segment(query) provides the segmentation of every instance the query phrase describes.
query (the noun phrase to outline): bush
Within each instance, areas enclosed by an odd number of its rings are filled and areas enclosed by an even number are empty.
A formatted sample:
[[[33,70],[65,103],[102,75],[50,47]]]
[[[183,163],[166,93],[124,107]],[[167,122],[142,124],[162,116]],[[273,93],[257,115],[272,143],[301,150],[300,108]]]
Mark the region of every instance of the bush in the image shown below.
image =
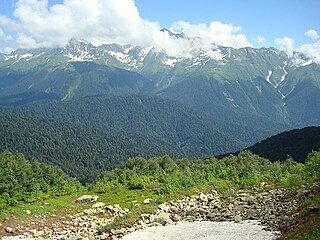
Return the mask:
[[[308,155],[306,162],[306,168],[310,175],[314,180],[319,181],[320,179],[320,151],[316,152],[317,151],[314,151]]]

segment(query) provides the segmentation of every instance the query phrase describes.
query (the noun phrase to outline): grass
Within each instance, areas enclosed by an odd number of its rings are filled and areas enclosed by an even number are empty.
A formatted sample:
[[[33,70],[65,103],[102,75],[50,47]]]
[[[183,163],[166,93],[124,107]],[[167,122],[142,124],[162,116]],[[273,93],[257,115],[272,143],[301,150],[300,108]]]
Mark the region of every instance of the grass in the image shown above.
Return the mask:
[[[153,191],[146,189],[129,190],[125,187],[121,187],[117,189],[115,189],[107,193],[99,194],[97,194],[99,197],[98,201],[103,202],[104,202],[108,205],[120,204],[120,207],[125,208],[132,209],[135,201],[138,203],[142,204],[145,199],[149,198],[153,198],[155,197],[155,193]],[[94,194],[96,193],[91,193]]]
[[[313,197],[306,200],[302,203],[299,209],[299,214],[297,218],[292,222],[283,228],[283,235],[278,239],[283,240],[295,239],[302,240],[316,240],[320,239],[320,193],[318,193]]]
[[[131,223],[136,216],[142,211],[142,209],[146,209],[143,204],[143,201],[147,198],[157,200],[157,196],[153,191],[149,190],[129,190],[125,186],[107,193],[101,194],[97,194],[93,192],[89,193],[84,191],[71,195],[57,197],[31,203],[19,203],[18,205],[10,207],[6,210],[0,211],[0,223],[2,223],[8,219],[13,219],[17,222],[22,222],[26,220],[30,220],[36,216],[45,216],[52,214],[59,216],[64,216],[68,214],[74,214],[82,211],[87,208],[91,207],[92,203],[76,204],[75,199],[84,194],[98,195],[99,197],[98,201],[103,202],[109,205],[119,204],[122,208],[126,208],[130,209],[130,213],[127,217],[120,221]],[[143,207],[138,211],[134,207],[134,203],[138,203]],[[31,210],[31,215],[26,214],[26,210]],[[150,205],[156,205],[155,203]],[[119,223],[119,219],[117,222]]]

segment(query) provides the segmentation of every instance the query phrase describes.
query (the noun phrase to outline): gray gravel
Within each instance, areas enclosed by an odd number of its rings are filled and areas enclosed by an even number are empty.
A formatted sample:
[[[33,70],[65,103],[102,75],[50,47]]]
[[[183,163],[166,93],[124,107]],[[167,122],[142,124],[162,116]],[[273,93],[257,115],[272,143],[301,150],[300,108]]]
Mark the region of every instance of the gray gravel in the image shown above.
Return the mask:
[[[175,225],[164,226],[156,227],[150,227],[143,230],[139,230],[134,232],[127,235],[122,238],[124,240],[183,240],[187,239],[200,240],[268,240],[276,239],[279,234],[278,232],[265,231],[263,226],[257,221],[243,221],[239,223],[231,222],[212,222],[208,221],[194,222],[181,222]]]

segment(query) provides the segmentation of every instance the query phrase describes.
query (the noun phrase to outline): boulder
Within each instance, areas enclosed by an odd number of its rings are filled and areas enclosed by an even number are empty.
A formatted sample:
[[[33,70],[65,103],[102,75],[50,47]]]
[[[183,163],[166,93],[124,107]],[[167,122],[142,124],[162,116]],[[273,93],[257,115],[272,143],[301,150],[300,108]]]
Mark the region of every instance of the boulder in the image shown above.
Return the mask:
[[[105,203],[101,202],[99,202],[95,203],[92,207],[93,208],[101,208],[105,207]]]
[[[201,200],[203,202],[208,202],[208,198],[205,194],[201,193],[199,196],[199,200]]]
[[[76,200],[77,203],[94,202],[98,200],[97,199],[100,197],[93,195],[84,195],[82,196],[77,199]]]
[[[236,224],[237,223],[240,223],[242,219],[240,215],[236,215],[234,220]]]
[[[5,230],[7,233],[11,233],[10,234],[15,232],[13,228],[9,227],[6,227]]]
[[[154,221],[163,225],[167,224],[167,221],[168,223],[171,219],[170,218],[170,214],[165,212],[162,212],[158,213],[155,217]]]
[[[143,202],[144,204],[148,204],[151,203],[151,199],[149,197],[147,200],[146,198]]]

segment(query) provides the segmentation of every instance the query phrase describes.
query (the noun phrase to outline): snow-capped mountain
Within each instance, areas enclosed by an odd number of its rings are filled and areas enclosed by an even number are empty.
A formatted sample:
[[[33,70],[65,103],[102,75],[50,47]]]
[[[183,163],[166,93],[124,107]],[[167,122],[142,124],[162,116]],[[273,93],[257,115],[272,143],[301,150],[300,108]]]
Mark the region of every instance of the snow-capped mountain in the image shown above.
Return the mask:
[[[259,130],[263,136],[269,135],[271,128],[273,133],[292,125],[296,126],[315,125],[320,124],[320,88],[320,66],[312,62],[302,54],[295,52],[291,58],[284,52],[274,48],[243,48],[237,49],[213,45],[209,47],[192,47],[182,54],[173,56],[152,46],[143,47],[130,45],[108,44],[100,46],[94,46],[89,42],[73,38],[64,48],[42,49],[27,49],[14,51],[10,54],[0,55],[0,94],[3,104],[10,104],[15,98],[37,93],[44,95],[64,100],[77,99],[85,96],[115,93],[119,94],[130,93],[151,93],[190,105],[201,112],[215,117],[217,121],[226,122],[233,122],[240,125]],[[170,33],[172,37],[187,39],[192,44],[195,39],[190,39],[183,34]],[[34,95],[31,99],[37,99]]]

